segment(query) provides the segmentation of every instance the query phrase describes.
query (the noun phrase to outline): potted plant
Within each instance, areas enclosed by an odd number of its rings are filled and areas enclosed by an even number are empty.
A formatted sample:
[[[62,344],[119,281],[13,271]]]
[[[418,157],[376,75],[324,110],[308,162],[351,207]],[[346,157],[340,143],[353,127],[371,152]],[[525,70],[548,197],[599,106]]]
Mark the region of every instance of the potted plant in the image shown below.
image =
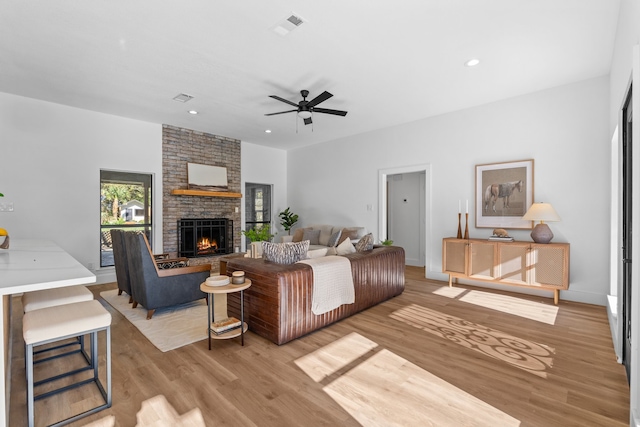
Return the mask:
[[[271,234],[268,226],[258,225],[252,229],[248,230],[242,230],[242,234],[244,234],[251,242],[266,241],[270,241],[275,235]]]
[[[262,244],[258,242],[269,241],[275,236],[270,233],[270,227],[263,224],[261,224],[249,230],[242,230],[242,234],[244,234],[251,242],[251,253],[254,258],[259,258],[262,254]]]
[[[293,226],[298,222],[299,216],[290,211],[288,206],[285,210],[279,213],[279,216],[281,220],[280,223],[283,227],[286,232],[290,235],[290,231]]]
[[[381,240],[381,244],[386,246],[390,246],[393,245],[393,240],[386,239],[382,241]]]
[[[280,224],[281,224],[285,231],[287,231],[288,235],[282,238],[283,242],[289,241],[293,240],[290,234],[290,231],[294,225],[298,222],[299,216],[290,211],[290,207],[287,207],[285,210],[279,213],[280,220]]]

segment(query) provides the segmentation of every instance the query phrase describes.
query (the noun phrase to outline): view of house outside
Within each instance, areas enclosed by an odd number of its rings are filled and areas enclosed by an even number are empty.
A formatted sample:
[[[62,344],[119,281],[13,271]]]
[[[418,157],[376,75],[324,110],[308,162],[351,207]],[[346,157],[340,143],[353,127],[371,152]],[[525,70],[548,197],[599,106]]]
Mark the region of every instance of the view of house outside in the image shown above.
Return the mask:
[[[147,174],[107,171],[103,170],[101,174],[100,197],[100,237],[101,267],[114,266],[110,229],[117,229],[143,231],[151,243],[152,239],[151,225],[151,175]]]

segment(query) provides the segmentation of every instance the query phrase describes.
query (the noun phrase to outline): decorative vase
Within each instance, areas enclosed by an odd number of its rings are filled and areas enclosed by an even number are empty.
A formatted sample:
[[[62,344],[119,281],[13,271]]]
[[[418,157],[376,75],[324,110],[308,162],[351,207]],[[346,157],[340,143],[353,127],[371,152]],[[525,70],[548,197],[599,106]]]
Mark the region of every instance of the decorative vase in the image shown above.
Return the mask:
[[[0,236],[0,249],[9,249],[10,242],[10,238],[8,234],[4,235],[6,236]]]
[[[252,256],[254,258],[261,258],[262,256],[262,241],[259,241],[255,242],[251,242],[251,246]]]

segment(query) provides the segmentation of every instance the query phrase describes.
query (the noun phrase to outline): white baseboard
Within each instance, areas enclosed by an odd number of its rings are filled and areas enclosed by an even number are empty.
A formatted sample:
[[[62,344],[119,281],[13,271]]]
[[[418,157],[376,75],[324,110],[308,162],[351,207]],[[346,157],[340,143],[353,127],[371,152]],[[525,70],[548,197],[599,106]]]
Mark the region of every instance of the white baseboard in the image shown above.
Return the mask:
[[[622,363],[622,358],[620,352],[621,348],[618,335],[618,326],[617,303],[617,296],[607,295],[608,302],[607,307],[607,312],[610,329],[611,334],[616,357],[618,363]]]

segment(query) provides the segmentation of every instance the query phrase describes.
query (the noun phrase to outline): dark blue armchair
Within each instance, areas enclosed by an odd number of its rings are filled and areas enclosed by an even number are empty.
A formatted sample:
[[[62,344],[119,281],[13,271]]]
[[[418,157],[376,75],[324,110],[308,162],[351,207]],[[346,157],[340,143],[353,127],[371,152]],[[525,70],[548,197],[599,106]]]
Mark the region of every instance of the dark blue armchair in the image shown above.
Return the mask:
[[[197,300],[201,298],[206,298],[206,294],[200,291],[200,285],[210,276],[211,264],[161,269],[154,258],[147,239],[143,233],[124,233],[129,273],[130,285],[134,309],[139,304],[148,310],[147,319],[151,319],[156,309],[180,304]]]

